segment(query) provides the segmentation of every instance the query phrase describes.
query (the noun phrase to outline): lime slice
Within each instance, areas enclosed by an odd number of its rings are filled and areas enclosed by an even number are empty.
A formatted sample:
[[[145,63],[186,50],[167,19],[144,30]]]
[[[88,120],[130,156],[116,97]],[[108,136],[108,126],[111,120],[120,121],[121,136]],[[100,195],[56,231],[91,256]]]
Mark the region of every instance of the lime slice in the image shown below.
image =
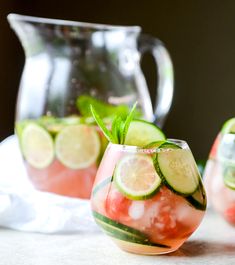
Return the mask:
[[[15,124],[15,132],[18,138],[20,145],[21,147],[22,135],[22,134],[26,126],[30,124],[34,124],[37,123],[31,120],[23,120],[21,121],[17,121]]]
[[[166,139],[166,138],[164,134],[161,130],[160,128],[153,124],[142,120],[133,120],[130,124],[128,131],[125,138],[125,145],[131,145],[136,146],[143,147],[147,145],[152,142],[161,141]]]
[[[150,198],[155,195],[159,188],[161,184],[161,179],[156,172],[151,157],[143,154],[137,154],[133,155],[129,155],[124,157],[118,164],[115,171],[114,176],[114,180],[116,184],[118,189],[128,198],[134,200],[142,200]]]
[[[56,155],[60,162],[66,166],[72,169],[80,169],[88,167],[96,161],[99,155],[100,151],[100,141],[99,136],[95,129],[89,126],[82,124],[78,125],[72,125],[68,126],[58,133],[56,137],[55,144],[55,149]]]
[[[224,124],[221,131],[223,134],[230,133],[235,133],[235,118],[230,118],[232,119],[227,120]]]
[[[32,166],[39,169],[44,168],[50,165],[54,158],[54,153],[53,140],[49,133],[43,128],[37,124],[32,123],[30,124],[26,125],[21,134],[21,144],[22,152],[27,162]]]

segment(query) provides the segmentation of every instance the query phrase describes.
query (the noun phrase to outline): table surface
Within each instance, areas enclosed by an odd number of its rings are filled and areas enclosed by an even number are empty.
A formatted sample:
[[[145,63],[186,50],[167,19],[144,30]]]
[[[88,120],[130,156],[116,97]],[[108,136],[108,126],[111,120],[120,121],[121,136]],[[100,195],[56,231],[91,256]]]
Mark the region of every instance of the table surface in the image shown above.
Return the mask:
[[[74,264],[83,265],[117,265],[131,265],[129,264],[142,265],[155,264],[165,265],[178,264],[176,265],[193,264],[213,265],[217,264],[230,265],[235,265],[235,229],[228,225],[219,217],[212,212],[208,211],[202,223],[198,229],[191,237],[180,249],[170,254],[158,256],[142,256],[129,253],[122,251],[107,237],[100,232],[73,234],[47,235],[43,234],[27,233],[4,229],[0,230],[1,235],[0,244],[0,265],[6,265],[60,265]]]

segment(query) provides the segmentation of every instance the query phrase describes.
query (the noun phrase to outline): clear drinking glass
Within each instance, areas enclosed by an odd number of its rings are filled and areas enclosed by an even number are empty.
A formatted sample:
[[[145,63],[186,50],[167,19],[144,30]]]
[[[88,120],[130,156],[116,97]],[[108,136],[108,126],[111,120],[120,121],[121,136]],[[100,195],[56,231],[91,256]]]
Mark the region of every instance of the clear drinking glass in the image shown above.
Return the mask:
[[[93,103],[98,111],[103,114],[104,119],[108,124],[115,113],[120,114],[127,113],[134,102],[138,101],[137,109],[140,116],[150,121],[154,121],[161,127],[171,106],[173,94],[173,70],[171,60],[167,51],[161,41],[152,37],[141,34],[141,28],[137,26],[118,26],[94,24],[54,19],[49,19],[11,14],[7,17],[11,26],[19,38],[24,49],[26,58],[19,89],[16,112],[16,130],[29,177],[32,182],[37,189],[74,197],[89,198],[98,165],[107,143],[89,115],[89,103]],[[156,90],[155,108],[153,108],[149,92],[140,65],[142,54],[146,52],[152,53],[157,65],[158,84]]]
[[[139,254],[151,254],[149,255],[168,253],[174,251],[180,247],[185,241],[198,227],[205,213],[206,205],[206,197],[201,178],[192,154],[186,142],[177,140],[170,140],[171,144],[158,148],[144,149],[132,146],[128,146],[113,144],[109,144],[106,150],[98,170],[92,192],[91,201],[93,215],[97,223],[107,235],[123,250]]]
[[[229,223],[235,227],[235,134],[230,133],[222,134],[224,133],[219,133],[211,150],[209,158],[207,162],[204,175],[205,181],[205,185],[207,192],[209,200],[215,210]]]

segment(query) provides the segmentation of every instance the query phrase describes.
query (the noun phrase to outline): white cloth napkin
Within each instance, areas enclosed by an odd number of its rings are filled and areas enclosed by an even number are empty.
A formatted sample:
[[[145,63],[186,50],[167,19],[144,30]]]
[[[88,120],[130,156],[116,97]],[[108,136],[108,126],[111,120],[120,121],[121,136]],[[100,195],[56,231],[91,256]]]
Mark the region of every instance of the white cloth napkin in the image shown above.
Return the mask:
[[[10,136],[0,144],[0,226],[19,230],[32,232],[51,233],[86,232],[91,232],[98,231],[98,228],[92,218],[89,200],[75,199],[39,191],[35,190],[29,181],[24,167],[16,136]]]

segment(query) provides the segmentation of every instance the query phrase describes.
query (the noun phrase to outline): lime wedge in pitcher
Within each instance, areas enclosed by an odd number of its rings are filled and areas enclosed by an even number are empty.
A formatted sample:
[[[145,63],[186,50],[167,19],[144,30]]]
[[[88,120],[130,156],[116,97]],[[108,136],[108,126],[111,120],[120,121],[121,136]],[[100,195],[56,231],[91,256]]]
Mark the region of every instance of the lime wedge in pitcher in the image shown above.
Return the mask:
[[[58,133],[56,137],[55,144],[55,150],[56,156],[62,164],[72,169],[79,169],[86,168],[94,163],[97,159],[100,153],[100,145],[101,147],[99,136],[95,129],[89,126],[82,124],[78,125],[71,125],[66,127]]]
[[[28,123],[22,130],[20,137],[20,141],[22,150],[22,152],[27,162],[32,166],[39,169],[44,168],[50,165],[54,158],[54,153],[53,140],[51,136],[45,129],[38,125],[34,123]]]

